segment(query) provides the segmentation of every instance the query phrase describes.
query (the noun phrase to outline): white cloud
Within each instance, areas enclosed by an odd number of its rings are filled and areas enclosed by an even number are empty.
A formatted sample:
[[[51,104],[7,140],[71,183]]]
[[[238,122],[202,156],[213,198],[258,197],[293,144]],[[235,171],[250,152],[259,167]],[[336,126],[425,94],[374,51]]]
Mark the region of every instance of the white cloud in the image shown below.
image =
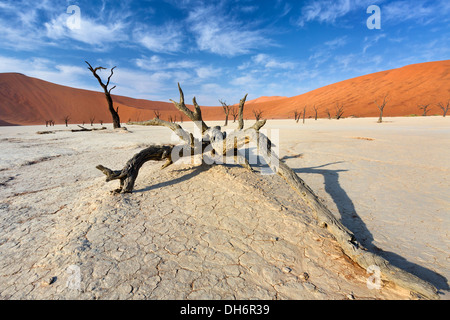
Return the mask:
[[[385,34],[381,33],[383,34],[378,34],[372,37],[365,37],[364,42],[365,44],[363,48],[363,53],[366,53],[368,49],[376,44],[380,40],[384,38],[386,38],[386,34]]]
[[[140,44],[149,50],[154,52],[163,53],[171,53],[181,51],[184,38],[183,33],[179,27],[172,23],[168,23],[162,26],[148,27],[141,27],[134,30],[134,41]]]
[[[187,20],[188,26],[194,35],[198,48],[202,51],[208,51],[216,54],[230,57],[249,53],[255,49],[268,46],[273,45],[272,41],[265,37],[263,30],[259,29],[252,30],[251,28],[245,25],[240,21],[227,14],[218,7],[206,7],[202,6],[193,9],[189,14]]]
[[[297,25],[303,27],[307,23],[313,21],[317,21],[321,23],[335,24],[339,18],[342,18],[351,12],[362,8],[366,8],[370,5],[375,4],[383,0],[317,0],[313,1],[309,1],[308,4],[303,7],[301,11],[301,15],[297,21]]]
[[[291,70],[296,68],[297,64],[293,62],[289,61],[281,61],[277,59],[266,54],[258,54],[252,58],[253,60],[256,64],[268,69],[282,69]]]
[[[59,64],[55,66],[55,62],[50,60],[36,57],[25,59],[20,59],[3,56],[0,56],[0,72],[3,73],[9,72],[20,73],[57,84],[86,89],[91,90],[98,90],[97,87],[86,85],[85,81],[89,76],[89,72],[87,69],[80,66],[67,65]]]
[[[80,26],[79,28],[69,28],[67,22],[68,14],[63,14],[44,24],[46,29],[46,36],[53,40],[66,39],[70,39],[78,41],[97,47],[102,47],[108,43],[124,41],[128,39],[128,37],[125,31],[127,25],[121,21],[110,24],[99,23],[87,17],[82,16]]]
[[[396,1],[386,4],[381,7],[382,13],[382,19],[390,23],[400,23],[409,20],[415,20],[416,23],[426,24],[439,19],[440,21],[442,17],[447,17],[450,12],[450,4],[448,0],[420,1],[416,0],[400,1]]]

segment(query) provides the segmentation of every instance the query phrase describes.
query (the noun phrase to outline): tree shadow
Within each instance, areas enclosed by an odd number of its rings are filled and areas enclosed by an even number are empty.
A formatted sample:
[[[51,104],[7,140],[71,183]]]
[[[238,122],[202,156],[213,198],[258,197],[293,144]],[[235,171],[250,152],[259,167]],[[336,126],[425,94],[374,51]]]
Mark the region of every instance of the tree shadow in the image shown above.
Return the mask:
[[[439,290],[448,290],[450,289],[446,278],[436,272],[409,261],[403,257],[395,253],[383,250],[377,247],[373,244],[374,240],[373,236],[362,219],[357,213],[353,202],[341,185],[339,181],[339,173],[349,171],[347,170],[339,170],[325,169],[325,167],[335,164],[343,163],[343,161],[339,161],[318,166],[293,169],[297,174],[307,173],[308,174],[321,174],[324,178],[325,191],[329,194],[336,205],[341,216],[341,221],[355,236],[360,243],[370,251],[379,255],[388,261],[393,265],[411,273],[422,279],[426,280],[432,284]],[[282,160],[299,157],[293,156],[283,157]]]
[[[134,192],[132,193],[140,193],[158,189],[161,188],[167,187],[173,185],[183,182],[195,177],[196,176],[201,173],[207,171],[212,167],[209,165],[202,164],[195,167],[183,169],[174,170],[171,172],[188,172],[188,173],[184,175],[177,178],[155,184],[150,185],[142,189],[132,191]]]

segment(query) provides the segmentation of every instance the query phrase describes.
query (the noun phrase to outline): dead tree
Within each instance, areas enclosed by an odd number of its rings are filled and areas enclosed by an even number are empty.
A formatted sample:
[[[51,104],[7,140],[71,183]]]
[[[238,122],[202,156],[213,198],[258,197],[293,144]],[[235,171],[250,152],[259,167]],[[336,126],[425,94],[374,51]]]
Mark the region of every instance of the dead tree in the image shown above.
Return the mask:
[[[68,127],[68,123],[70,119],[70,116],[65,116],[63,119],[64,123],[65,121],[65,126]]]
[[[296,122],[297,123],[298,123],[302,114],[302,112],[300,112],[297,110],[295,111],[294,112],[294,118]]]
[[[330,121],[331,119],[331,114],[328,108],[327,107],[326,112],[327,116]]]
[[[90,119],[90,123],[92,127],[93,125],[95,120],[95,116],[91,116]]]
[[[118,108],[114,110],[113,101],[111,95],[111,91],[117,86],[113,86],[113,87],[109,89],[108,87],[110,83],[111,77],[113,76],[115,67],[112,68],[111,71],[110,75],[107,80],[107,82],[105,85],[99,75],[97,73],[98,70],[106,70],[106,68],[100,67],[95,68],[95,69],[86,61],[85,61],[88,66],[89,66],[88,69],[92,72],[94,76],[98,81],[101,87],[103,88],[108,105],[108,108],[112,116],[113,124],[113,128],[116,129],[121,127],[120,122],[120,118],[118,112]]]
[[[423,110],[423,112],[422,116],[427,116],[427,114],[429,111],[430,104],[426,104],[428,105],[419,105],[419,109]]]
[[[99,120],[100,125],[103,125],[103,120]]]
[[[336,107],[335,109],[336,113],[335,114],[335,118],[338,120],[343,116],[344,112],[344,106],[343,104],[339,105],[339,103],[336,103]]]
[[[127,162],[122,170],[112,170],[100,165],[96,167],[105,174],[107,181],[120,180],[120,188],[114,191],[120,193],[132,193],[139,170],[145,162],[152,160],[157,161],[166,161],[162,168],[166,168],[174,163],[183,151],[187,151],[187,156],[199,154],[204,158],[206,152],[222,158],[230,153],[239,156],[235,151],[239,148],[251,142],[255,142],[261,155],[273,171],[282,177],[309,207],[319,226],[325,228],[331,233],[346,255],[366,270],[370,267],[378,267],[380,271],[382,280],[390,281],[411,291],[422,297],[433,299],[439,299],[436,288],[429,283],[391,264],[387,260],[363,247],[356,239],[353,233],[346,228],[323,203],[300,177],[272,151],[272,144],[269,138],[259,131],[265,125],[266,120],[258,121],[251,127],[244,130],[242,128],[230,133],[225,134],[220,127],[210,127],[203,121],[200,108],[194,98],[194,111],[188,109],[184,102],[184,94],[179,86],[180,96],[180,103],[172,101],[176,107],[190,119],[201,132],[201,137],[197,138],[183,129],[180,125],[157,119],[135,124],[154,126],[164,126],[172,130],[184,143],[178,146],[170,145],[160,145],[148,147],[135,155]],[[250,171],[252,169],[245,157],[243,162],[239,162]],[[242,116],[245,100],[240,109],[240,119]]]
[[[160,119],[161,115],[161,112],[158,110],[154,110],[154,112],[156,119]]]
[[[441,102],[437,104],[439,108],[441,108],[443,111],[443,117],[446,117],[446,115],[449,109],[450,105],[450,100],[448,100],[446,105],[445,105],[442,103]]]
[[[232,106],[230,110],[230,112],[233,118],[233,123],[235,123],[237,119],[239,114],[238,111],[237,107],[236,106]]]
[[[315,114],[315,119],[317,122],[318,116],[318,108],[316,106],[312,107],[314,108]]]
[[[244,118],[243,120],[244,107],[248,94],[246,94],[243,99],[240,100],[240,102],[238,112],[238,130],[242,130],[244,126]]]
[[[231,107],[231,106],[228,105],[225,101],[219,100],[219,101],[221,104],[223,108],[225,115],[225,122],[224,126],[227,126],[228,124],[228,119]]]
[[[383,112],[385,107],[387,103],[387,100],[388,94],[386,94],[383,99],[383,100],[380,105],[375,99],[375,103],[380,111],[379,120],[378,118],[378,123],[382,123]]]
[[[303,112],[303,124],[305,124],[306,114],[306,110],[307,106],[305,106]]]
[[[254,108],[253,113],[257,122],[258,121],[262,118],[263,111],[262,111],[259,109],[255,109]]]

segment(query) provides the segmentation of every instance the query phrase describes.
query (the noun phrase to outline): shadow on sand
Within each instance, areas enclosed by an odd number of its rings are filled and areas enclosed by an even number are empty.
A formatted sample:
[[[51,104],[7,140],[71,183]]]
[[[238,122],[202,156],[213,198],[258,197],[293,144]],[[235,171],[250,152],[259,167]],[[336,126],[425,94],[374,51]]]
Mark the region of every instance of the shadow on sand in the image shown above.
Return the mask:
[[[374,240],[373,236],[362,219],[357,213],[353,202],[341,185],[339,181],[339,173],[349,171],[347,170],[338,170],[326,169],[326,167],[334,164],[343,163],[341,161],[318,166],[293,169],[297,174],[321,174],[324,178],[325,191],[329,194],[336,205],[341,216],[341,221],[355,236],[358,241],[370,251],[381,256],[394,265],[417,276],[422,279],[427,281],[434,285],[439,290],[448,290],[450,289],[446,278],[436,272],[409,261],[397,254],[392,252],[382,250],[373,244]],[[282,160],[301,157],[301,155],[289,156],[282,158]]]
[[[364,222],[357,213],[353,202],[340,184],[339,179],[339,173],[349,171],[347,170],[339,170],[325,169],[328,166],[344,162],[340,161],[319,166],[293,169],[298,174],[319,174],[324,177],[325,191],[329,194],[336,205],[341,216],[341,221],[355,236],[358,241],[370,251],[380,255],[392,264],[417,276],[422,279],[427,281],[434,285],[438,290],[448,290],[450,289],[446,278],[436,272],[409,261],[397,254],[392,252],[382,250],[373,244],[374,238]],[[209,165],[201,165],[186,169],[176,170],[176,172],[186,172],[186,174],[177,178],[171,180],[150,185],[148,187],[133,191],[139,193],[153,190],[177,184],[186,181],[211,168]],[[257,163],[252,164],[252,167],[260,168],[267,167],[264,161],[258,158]],[[286,156],[281,159],[283,161],[290,159],[302,158],[301,154],[297,155]],[[227,166],[239,166],[236,164]]]

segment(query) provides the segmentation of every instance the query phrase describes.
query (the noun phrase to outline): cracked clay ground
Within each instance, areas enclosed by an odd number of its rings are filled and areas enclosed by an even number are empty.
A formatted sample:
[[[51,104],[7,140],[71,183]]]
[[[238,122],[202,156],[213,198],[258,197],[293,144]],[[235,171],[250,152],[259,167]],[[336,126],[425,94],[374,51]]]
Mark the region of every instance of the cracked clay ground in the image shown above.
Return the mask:
[[[59,132],[52,135],[38,136],[35,127],[24,133],[18,129],[0,137],[5,150],[17,156],[3,159],[0,176],[0,299],[350,299],[402,299],[408,297],[404,290],[385,283],[381,290],[369,290],[366,284],[368,274],[345,257],[334,240],[326,230],[319,228],[306,207],[280,177],[249,172],[237,166],[201,166],[178,164],[161,171],[161,163],[150,162],[142,167],[133,194],[113,195],[108,192],[117,187],[116,182],[107,183],[95,166],[101,164],[118,169],[149,140],[158,144],[170,135],[162,128],[131,128],[132,133],[97,132],[81,133]],[[73,287],[73,269],[80,271],[78,284]]]

